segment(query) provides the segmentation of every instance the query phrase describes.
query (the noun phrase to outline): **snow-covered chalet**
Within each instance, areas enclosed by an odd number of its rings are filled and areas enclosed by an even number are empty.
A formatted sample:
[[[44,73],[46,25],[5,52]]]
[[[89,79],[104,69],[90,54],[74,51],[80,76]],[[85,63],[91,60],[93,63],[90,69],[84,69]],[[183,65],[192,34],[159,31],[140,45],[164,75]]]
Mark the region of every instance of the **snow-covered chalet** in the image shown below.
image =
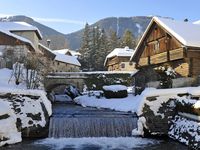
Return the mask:
[[[141,81],[143,88],[147,82],[154,81],[158,79],[154,71],[157,67],[164,66],[171,67],[176,73],[176,78],[182,78],[189,77],[195,79],[200,75],[200,25],[194,24],[189,22],[181,21],[176,21],[172,19],[168,18],[153,17],[151,21],[143,35],[140,40],[136,48],[135,53],[131,57],[131,61],[136,62],[136,68],[140,70],[138,73],[139,75],[137,81]]]
[[[134,51],[133,49],[129,49],[129,47],[124,47],[126,48],[115,48],[112,52],[107,55],[105,60],[104,65],[106,67],[108,71],[134,71],[135,69],[135,64],[136,63],[130,62],[130,57],[133,55]]]

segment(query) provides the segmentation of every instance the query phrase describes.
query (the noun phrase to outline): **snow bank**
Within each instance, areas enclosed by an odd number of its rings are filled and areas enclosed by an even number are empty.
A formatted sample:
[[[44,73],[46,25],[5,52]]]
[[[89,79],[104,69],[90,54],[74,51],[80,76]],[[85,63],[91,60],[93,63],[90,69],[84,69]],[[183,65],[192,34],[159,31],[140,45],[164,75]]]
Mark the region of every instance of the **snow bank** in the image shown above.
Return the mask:
[[[11,104],[8,102],[1,99],[0,100],[0,146],[2,146],[6,144],[13,144],[22,141],[21,136],[21,132],[18,132],[16,125],[16,116],[14,112],[11,107]]]
[[[187,87],[183,88],[180,88],[164,89],[146,88],[142,93],[140,97],[141,99],[141,103],[138,109],[137,114],[140,115],[142,114],[142,109],[143,111],[144,104],[148,104],[151,108],[155,115],[158,115],[158,110],[162,103],[163,103],[167,102],[170,98],[173,99],[177,99],[181,98],[178,96],[181,94],[187,94],[195,96],[199,96],[200,94],[200,87]],[[146,99],[148,97],[156,97],[156,101],[153,101],[151,102]],[[163,117],[161,114],[160,115]]]
[[[96,96],[90,96],[86,95],[75,98],[75,102],[83,106],[83,107],[87,107],[87,106],[91,107],[102,108],[106,108],[111,109],[116,111],[120,111],[129,112],[127,111],[133,112],[137,112],[137,109],[140,102],[139,96],[136,96],[136,97],[130,94],[129,93],[128,97],[119,99],[120,98],[113,98],[107,99],[104,97],[100,98],[96,98]]]
[[[191,148],[198,149],[200,146],[200,127],[199,122],[195,121],[189,120],[180,116],[175,116],[175,117],[172,121],[172,125],[170,126],[169,133],[168,133],[170,137],[179,141],[187,145],[191,146]]]
[[[148,117],[152,118],[152,116],[148,113],[144,114],[144,107],[146,112],[148,107],[148,111],[152,111],[154,116],[153,118],[155,118],[159,119],[160,116],[160,120],[159,124],[162,125],[161,121],[162,122],[163,120],[163,124],[167,123],[168,119],[166,119],[170,116],[166,116],[170,114],[169,112],[166,112],[165,107],[169,109],[169,110],[166,111],[171,111],[170,107],[171,108],[174,108],[175,106],[175,102],[173,101],[170,102],[170,99],[176,99],[179,101],[184,98],[186,97],[195,96],[199,96],[200,94],[200,87],[187,87],[183,88],[164,89],[146,88],[138,98],[141,100],[137,100],[140,102],[137,109],[137,115],[141,117],[146,116],[148,119]],[[139,122],[140,120],[139,118],[138,124],[138,129],[133,131],[134,136],[135,135],[139,135],[137,134],[143,135],[143,130],[140,130],[144,127],[145,128],[147,129],[151,124],[151,127],[155,125],[153,124],[155,123],[149,123],[149,121],[147,126],[144,121],[141,123]],[[194,106],[199,108],[199,103],[195,102],[194,105]],[[153,133],[152,128],[150,128],[151,132]],[[166,104],[169,106],[164,106]],[[142,127],[139,125],[143,125],[143,127]],[[157,134],[156,132],[153,134]],[[179,97],[182,96],[181,98]]]
[[[49,116],[51,116],[52,112],[52,107],[51,102],[47,99],[46,94],[46,92],[42,90],[29,90],[25,89],[9,88],[7,87],[5,88],[1,86],[0,87],[0,92],[1,96],[3,94],[9,93],[23,95],[39,96],[40,97],[40,101],[43,102],[48,112]]]

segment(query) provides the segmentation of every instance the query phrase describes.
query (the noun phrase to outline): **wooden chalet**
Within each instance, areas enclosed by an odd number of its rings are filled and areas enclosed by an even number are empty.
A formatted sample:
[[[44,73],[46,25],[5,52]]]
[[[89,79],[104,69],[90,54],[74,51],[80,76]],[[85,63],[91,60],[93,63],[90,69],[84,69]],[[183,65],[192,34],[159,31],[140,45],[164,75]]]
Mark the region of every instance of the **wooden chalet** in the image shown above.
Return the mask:
[[[104,65],[106,67],[108,71],[134,71],[135,69],[135,64],[132,62],[130,62],[130,59],[134,52],[134,50],[133,49],[129,49],[129,47],[124,47],[126,48],[115,48],[112,52],[107,55],[105,60]]]
[[[130,60],[136,62],[136,68],[145,72],[149,75],[149,77],[143,74],[144,80],[146,82],[153,80],[156,80],[155,74],[152,70],[159,66],[169,66],[173,68],[177,74],[177,77],[196,77],[200,75],[200,25],[193,24],[188,22],[181,21],[177,21],[170,19],[163,18],[153,17],[151,21],[139,42],[136,48],[136,52],[132,56]]]

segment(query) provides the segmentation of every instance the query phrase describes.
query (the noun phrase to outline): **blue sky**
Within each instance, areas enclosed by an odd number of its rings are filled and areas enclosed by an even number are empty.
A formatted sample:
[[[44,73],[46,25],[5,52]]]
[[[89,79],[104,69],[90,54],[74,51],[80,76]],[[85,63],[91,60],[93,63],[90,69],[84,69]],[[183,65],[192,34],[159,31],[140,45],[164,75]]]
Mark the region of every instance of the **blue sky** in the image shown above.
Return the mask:
[[[93,23],[103,18],[108,17],[129,17],[134,16],[157,15],[162,16],[171,17],[177,20],[183,20],[187,18],[192,21],[200,20],[200,10],[199,12],[200,0],[0,0],[0,16],[9,15],[24,15],[32,17],[36,20],[57,30],[64,33],[69,33],[83,28],[86,22]]]

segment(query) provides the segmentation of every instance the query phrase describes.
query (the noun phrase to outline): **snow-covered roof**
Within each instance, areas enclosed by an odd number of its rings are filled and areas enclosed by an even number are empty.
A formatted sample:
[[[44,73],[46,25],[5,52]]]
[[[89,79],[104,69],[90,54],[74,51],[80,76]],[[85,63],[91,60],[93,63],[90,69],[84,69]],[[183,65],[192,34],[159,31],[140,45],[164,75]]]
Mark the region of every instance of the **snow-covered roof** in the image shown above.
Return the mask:
[[[42,39],[42,35],[37,27],[31,25],[25,22],[0,22],[0,29],[2,30],[6,30],[11,32],[16,31],[32,31],[36,32],[37,36],[38,34],[39,39]]]
[[[61,49],[59,50],[54,50],[54,52],[61,54],[65,54],[70,50],[68,49]]]
[[[53,51],[61,54],[66,54],[68,52],[73,56],[78,56],[82,55],[78,52],[72,50],[66,49],[62,49],[58,50],[55,50]]]
[[[164,28],[167,32],[173,36],[185,46],[192,47],[200,47],[200,25],[195,24],[190,22],[178,21],[173,20],[173,19],[157,17],[153,17],[151,21],[143,35],[138,44],[136,48],[136,52],[137,51],[150,28],[153,23],[155,22]],[[131,58],[131,60],[134,56],[134,53]]]
[[[0,32],[1,32],[7,35],[19,40],[23,42],[27,43],[31,45],[33,49],[37,50],[31,41],[21,36],[19,36],[10,32],[11,31],[1,28],[1,23],[0,25]]]
[[[124,47],[126,48],[115,48],[112,52],[107,55],[105,60],[104,65],[106,65],[108,59],[116,56],[121,57],[131,57],[133,55],[134,51],[133,49],[129,49],[129,47]]]
[[[80,62],[79,62],[75,56],[71,56],[63,54],[57,53],[59,52],[54,52],[54,54],[56,54],[55,60],[66,63],[71,64],[78,66],[81,66]]]

